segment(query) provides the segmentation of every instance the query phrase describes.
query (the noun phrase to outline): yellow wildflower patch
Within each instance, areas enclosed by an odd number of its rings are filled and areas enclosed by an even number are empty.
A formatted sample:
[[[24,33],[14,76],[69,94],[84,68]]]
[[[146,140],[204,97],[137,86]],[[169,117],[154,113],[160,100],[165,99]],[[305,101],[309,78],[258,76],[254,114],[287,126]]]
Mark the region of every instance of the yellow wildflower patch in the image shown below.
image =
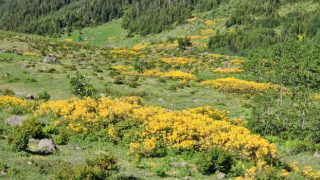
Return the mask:
[[[137,155],[148,155],[157,150],[159,141],[162,148],[172,148],[184,150],[191,149],[200,150],[204,150],[214,146],[218,146],[224,149],[244,158],[253,158],[260,159],[266,157],[273,158],[277,158],[277,150],[275,146],[259,136],[251,134],[249,130],[242,126],[233,125],[227,121],[227,111],[216,110],[209,107],[197,108],[178,111],[170,111],[164,108],[145,106],[141,105],[142,99],[138,97],[126,97],[113,100],[105,98],[101,98],[97,100],[91,98],[77,99],[70,99],[54,101],[42,102],[33,113],[35,116],[45,116],[50,115],[61,122],[53,124],[60,126],[64,126],[76,132],[80,132],[87,131],[90,126],[101,121],[109,123],[106,135],[112,136],[116,136],[116,130],[112,125],[113,121],[130,120],[141,125],[141,131],[136,132],[137,137],[130,144],[130,153]],[[27,103],[27,101],[12,98],[5,96],[0,96],[0,102],[8,107]]]
[[[38,56],[40,55],[36,52],[23,52],[23,55],[28,56]]]
[[[161,61],[168,64],[183,64],[181,65],[191,64],[197,61],[193,58],[178,57],[174,57],[172,58],[162,58]]]
[[[187,19],[188,24],[189,23],[197,20],[199,18],[197,17],[192,17],[194,18]]]
[[[170,78],[178,80],[196,80],[196,76],[195,76],[192,74],[180,71],[169,71],[171,72],[167,72],[162,75],[163,78]]]
[[[269,89],[273,89],[278,88],[278,85],[273,85],[269,83],[258,83],[253,81],[249,81],[238,79],[232,77],[230,78],[225,78],[213,80],[209,80],[201,82],[201,85],[205,85],[205,86],[209,85],[216,89],[217,89],[224,92],[233,93],[256,93],[269,90]]]
[[[236,73],[240,73],[244,71],[243,69],[237,68],[218,68],[213,70],[214,73],[227,74]]]
[[[214,34],[214,30],[210,29],[204,29],[206,30],[202,30],[201,33],[203,35],[205,35]]]
[[[73,42],[73,39],[72,38],[63,39],[67,42]]]
[[[212,20],[206,20],[205,23],[207,26],[211,26],[214,25],[215,22]]]

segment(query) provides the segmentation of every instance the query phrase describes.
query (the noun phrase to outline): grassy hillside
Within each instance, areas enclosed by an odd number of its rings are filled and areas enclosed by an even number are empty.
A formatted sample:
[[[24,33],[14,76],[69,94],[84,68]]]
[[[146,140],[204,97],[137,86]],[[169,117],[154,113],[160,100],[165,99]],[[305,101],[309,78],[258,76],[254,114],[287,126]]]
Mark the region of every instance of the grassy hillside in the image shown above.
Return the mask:
[[[183,18],[182,22],[170,23],[170,28],[165,28],[159,33],[144,34],[123,28],[123,23],[128,20],[126,16],[70,32],[64,32],[58,37],[52,37],[4,31],[0,32],[0,179],[32,180],[37,179],[67,180],[84,179],[278,179],[306,179],[315,180],[320,178],[320,140],[319,65],[320,48],[315,29],[307,27],[311,22],[318,23],[316,16],[318,1],[252,1],[210,1],[204,0],[187,3],[196,3],[190,15]],[[51,153],[43,152],[38,146],[40,139],[52,139],[58,151]],[[65,12],[82,6],[84,1],[78,1],[60,8]],[[27,117],[21,125],[12,126],[6,121],[13,122],[15,118]],[[151,1],[146,0],[136,6],[153,5]],[[46,57],[52,57],[60,62],[44,62]],[[30,99],[30,94],[36,98]]]

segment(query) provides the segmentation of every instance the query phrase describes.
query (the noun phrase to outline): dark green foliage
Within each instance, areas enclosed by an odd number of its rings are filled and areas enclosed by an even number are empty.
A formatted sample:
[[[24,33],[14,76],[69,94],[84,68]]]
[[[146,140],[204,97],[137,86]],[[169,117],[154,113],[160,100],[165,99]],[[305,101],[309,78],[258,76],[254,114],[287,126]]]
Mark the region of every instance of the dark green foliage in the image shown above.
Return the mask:
[[[307,41],[291,41],[284,44],[279,44],[265,51],[259,51],[250,55],[248,60],[245,65],[245,69],[256,77],[258,81],[270,81],[281,86],[276,92],[272,92],[257,96],[253,100],[252,117],[248,125],[253,131],[265,135],[277,135],[285,139],[292,139],[307,140],[318,143],[320,142],[319,133],[319,118],[318,113],[320,109],[319,105],[313,97],[318,90],[320,86],[319,68],[320,62],[319,58],[320,52],[320,46],[314,43]],[[290,95],[283,92],[290,90]]]
[[[93,1],[79,0],[58,0],[54,1],[46,0],[24,1],[13,0],[9,7],[9,2],[1,6],[0,9],[6,6],[8,13],[0,13],[0,20],[2,17],[4,21],[0,21],[0,27],[5,30],[16,31],[27,33],[31,33],[43,35],[54,35],[67,32],[68,33],[75,29],[80,29],[88,26],[101,24],[107,22],[112,19],[122,16],[124,7],[127,1],[122,0],[97,0]]]
[[[15,95],[14,91],[13,91],[9,89],[3,89],[5,90],[0,90],[0,92],[2,95],[6,95],[13,96]]]
[[[179,49],[184,50],[188,47],[191,46],[192,46],[192,45],[191,41],[189,37],[185,37],[183,38],[178,38],[178,45]]]
[[[88,82],[87,78],[79,73],[77,73],[76,76],[71,78],[70,81],[71,89],[71,93],[75,95],[83,98],[84,97],[93,97],[96,95],[97,91],[93,86],[93,85]]]
[[[210,174],[214,173],[218,171],[225,173],[229,173],[234,163],[234,160],[232,156],[227,152],[217,147],[214,147],[205,152],[201,152],[201,153],[195,155],[196,157],[196,162],[195,162],[199,172],[200,172],[204,174]]]
[[[42,92],[38,94],[38,99],[41,100],[47,101],[50,100],[51,97],[49,93],[45,90],[45,91]]]
[[[54,136],[53,138],[54,142],[58,145],[65,145],[67,144],[69,140],[69,136],[70,136],[67,131],[68,130],[62,129],[61,129],[58,134],[59,135]]]
[[[111,155],[101,154],[96,157],[89,159],[87,159],[85,163],[83,165],[79,165],[72,168],[71,167],[67,167],[58,172],[55,173],[54,178],[54,179],[59,180],[71,180],[86,179],[103,180],[110,179],[111,176],[116,173],[118,168],[116,164],[116,158]]]
[[[41,139],[45,137],[45,133],[43,132],[44,124],[39,120],[35,118],[31,118],[26,121],[23,122],[22,126],[15,127],[13,131],[8,137],[8,142],[11,147],[12,151],[13,151],[17,152],[26,150],[28,146],[28,141],[30,138]]]
[[[136,56],[135,61],[133,65],[135,70],[141,73],[142,72],[146,70],[152,69],[154,66],[155,65],[145,60],[141,59],[138,56],[137,58]]]

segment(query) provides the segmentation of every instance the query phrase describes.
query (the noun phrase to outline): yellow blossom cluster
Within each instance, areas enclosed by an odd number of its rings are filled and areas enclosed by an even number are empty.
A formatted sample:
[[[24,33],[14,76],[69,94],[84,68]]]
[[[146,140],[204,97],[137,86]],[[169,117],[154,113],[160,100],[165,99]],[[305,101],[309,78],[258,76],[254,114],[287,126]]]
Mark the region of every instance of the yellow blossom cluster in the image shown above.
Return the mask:
[[[174,71],[166,72],[161,76],[164,78],[170,78],[178,80],[186,80],[190,81],[192,80],[196,80],[196,76],[195,76],[192,74],[180,71],[176,70],[178,71]]]
[[[305,166],[301,168],[298,166],[298,162],[297,161],[293,161],[293,162],[289,164],[290,167],[293,171],[294,172],[299,174],[309,179],[316,180],[320,179],[320,171],[314,171],[312,167],[310,166]]]
[[[132,47],[131,49],[135,50],[136,51],[142,50],[146,48],[150,45],[150,43],[147,43],[143,44],[138,44]]]
[[[316,180],[320,179],[320,171],[316,172],[315,172],[311,166],[305,166],[301,168],[296,164],[298,164],[295,160],[292,164],[287,164],[289,168],[289,170],[285,169],[278,170],[274,167],[267,164],[265,161],[259,160],[256,165],[251,167],[247,169],[243,177],[238,177],[234,179],[237,180],[254,180],[260,177],[265,176],[277,177],[277,179],[280,179],[285,180],[290,179],[290,175],[292,174],[299,175],[305,179]]]
[[[203,150],[207,149],[213,146],[218,146],[224,149],[244,158],[253,158],[260,159],[265,157],[272,158],[277,158],[277,150],[275,146],[259,136],[251,134],[249,130],[242,126],[232,125],[228,120],[227,111],[216,110],[209,107],[196,108],[179,111],[173,111],[158,107],[141,106],[142,100],[140,97],[125,97],[113,100],[101,97],[98,101],[91,98],[77,99],[72,99],[43,102],[38,106],[34,113],[37,116],[52,116],[55,120],[54,124],[58,126],[64,126],[77,132],[87,131],[89,127],[100,121],[112,123],[113,122],[129,119],[141,125],[141,130],[137,130],[137,137],[130,145],[130,152],[134,154],[144,154],[148,155],[157,150],[160,143],[162,148],[172,148],[184,150],[190,149]],[[24,104],[22,101],[8,100],[8,97],[0,97],[1,103],[10,101],[14,102],[5,107]],[[107,134],[115,136],[116,130],[109,125]]]
[[[123,49],[117,49],[115,50],[111,50],[110,52],[117,55],[128,55],[135,56],[139,54],[137,52],[133,50]]]
[[[73,39],[72,38],[63,39],[67,42],[73,42]]]
[[[38,56],[40,55],[36,52],[23,52],[23,55],[28,56]]]
[[[205,35],[214,34],[214,30],[212,29],[204,29],[206,30],[202,30],[201,33],[203,35]]]
[[[193,58],[178,57],[174,57],[172,58],[162,58],[161,61],[168,64],[180,64],[184,65],[189,64],[196,62],[197,61]]]
[[[112,68],[118,71],[122,72],[126,72],[134,69],[132,68],[134,67],[130,66],[116,65],[117,66],[113,66]]]
[[[194,21],[198,19],[198,17],[192,17],[194,18],[187,19],[188,24],[189,23]]]
[[[214,25],[215,22],[212,20],[206,20],[205,23],[207,26],[211,26]]]
[[[243,69],[237,68],[218,68],[213,70],[214,73],[227,74],[236,73],[240,73],[244,71]]]
[[[163,74],[163,72],[162,72],[157,69],[152,69],[148,70],[142,73],[142,76],[151,77],[161,77]]]
[[[116,40],[116,37],[110,37],[107,39],[111,41]]]
[[[16,97],[8,96],[0,96],[0,106],[6,108],[14,107],[18,107],[28,110],[32,110],[33,106],[33,103]]]
[[[278,88],[278,85],[273,85],[269,83],[258,83],[253,81],[249,81],[238,79],[232,77],[230,78],[225,78],[213,80],[209,80],[201,82],[200,84],[203,85],[208,86],[208,85],[213,87],[214,88],[224,92],[233,93],[256,93],[266,91],[270,89],[274,89]]]
[[[240,59],[232,59],[231,61],[230,59],[230,64],[238,66],[242,65],[245,61],[246,60]]]

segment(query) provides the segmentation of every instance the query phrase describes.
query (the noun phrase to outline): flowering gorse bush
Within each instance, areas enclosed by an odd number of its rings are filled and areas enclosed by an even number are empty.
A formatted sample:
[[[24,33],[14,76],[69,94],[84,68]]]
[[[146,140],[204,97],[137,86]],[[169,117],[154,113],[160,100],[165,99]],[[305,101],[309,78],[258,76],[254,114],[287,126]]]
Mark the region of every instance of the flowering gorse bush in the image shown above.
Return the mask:
[[[238,79],[232,77],[230,78],[225,78],[213,80],[209,80],[201,82],[201,85],[208,86],[208,85],[213,87],[214,88],[224,92],[233,93],[256,93],[266,91],[271,89],[275,89],[279,87],[278,85],[274,85],[270,83],[258,83],[253,81],[249,81]]]
[[[177,57],[174,57],[172,58],[162,58],[161,61],[168,64],[183,64],[181,65],[191,64],[195,62],[195,59],[193,58]]]
[[[240,73],[244,71],[243,69],[237,68],[218,68],[213,70],[214,73],[227,74],[236,73]]]

